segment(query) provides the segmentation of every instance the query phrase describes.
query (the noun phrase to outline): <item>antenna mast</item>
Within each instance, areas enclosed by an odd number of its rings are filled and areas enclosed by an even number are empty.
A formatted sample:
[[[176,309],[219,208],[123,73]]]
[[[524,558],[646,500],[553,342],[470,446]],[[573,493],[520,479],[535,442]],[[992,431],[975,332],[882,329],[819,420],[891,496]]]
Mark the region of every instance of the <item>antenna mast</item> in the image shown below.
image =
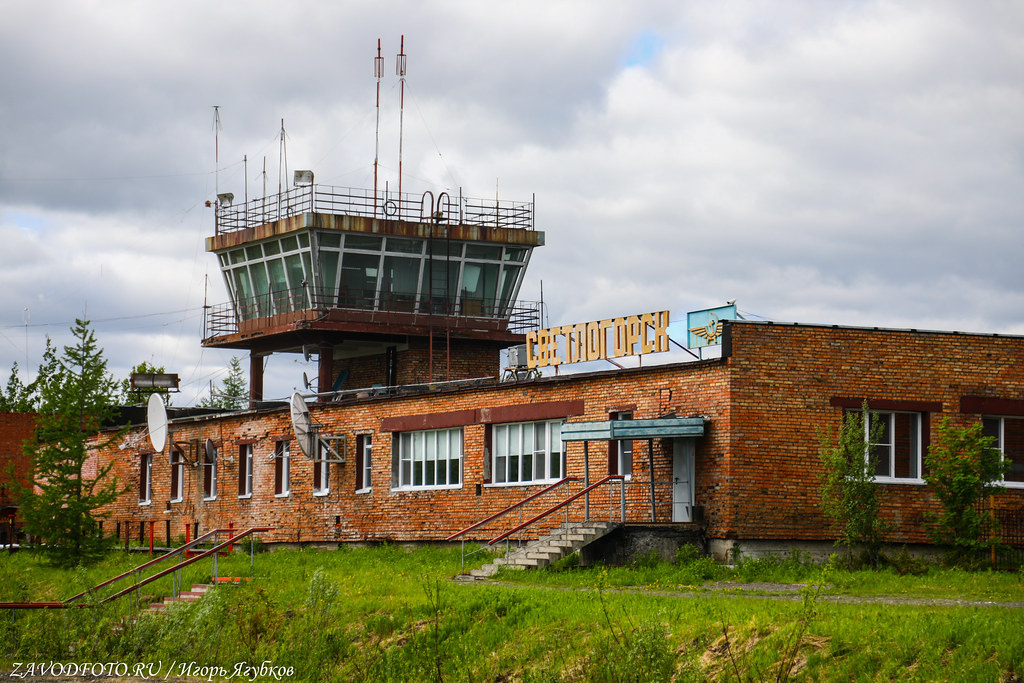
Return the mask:
[[[214,111],[214,120],[213,125],[215,133],[215,197],[219,192],[219,132],[222,128],[219,113],[219,105],[213,105]]]
[[[281,122],[279,153],[279,189],[277,203],[277,214],[279,219],[281,216],[281,206],[283,187],[283,177],[287,174],[286,135],[284,124],[284,120],[282,117]]]
[[[404,122],[404,97],[406,66],[406,56],[404,52],[404,33],[401,37],[400,51],[396,58],[396,74],[400,79],[400,126],[399,149],[398,172],[398,202],[400,208],[402,200],[402,149]]]
[[[377,56],[374,60],[374,75],[377,80],[376,89],[376,136],[374,166],[374,217],[377,218],[378,192],[378,170],[379,148],[380,110],[380,85],[384,70],[384,61],[381,55],[381,39],[378,37]]]

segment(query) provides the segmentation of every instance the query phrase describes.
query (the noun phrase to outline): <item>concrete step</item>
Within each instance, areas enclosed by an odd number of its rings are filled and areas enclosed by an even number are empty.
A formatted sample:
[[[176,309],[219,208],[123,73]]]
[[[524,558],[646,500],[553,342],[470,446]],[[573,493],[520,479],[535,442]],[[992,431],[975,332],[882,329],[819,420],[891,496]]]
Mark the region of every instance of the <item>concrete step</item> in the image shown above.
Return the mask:
[[[506,556],[496,559],[479,569],[468,572],[456,578],[474,580],[482,580],[494,575],[501,568],[521,570],[548,566],[569,555],[610,532],[619,526],[616,522],[589,522],[582,525],[567,524],[556,529],[550,534],[535,541],[528,545],[509,552]]]

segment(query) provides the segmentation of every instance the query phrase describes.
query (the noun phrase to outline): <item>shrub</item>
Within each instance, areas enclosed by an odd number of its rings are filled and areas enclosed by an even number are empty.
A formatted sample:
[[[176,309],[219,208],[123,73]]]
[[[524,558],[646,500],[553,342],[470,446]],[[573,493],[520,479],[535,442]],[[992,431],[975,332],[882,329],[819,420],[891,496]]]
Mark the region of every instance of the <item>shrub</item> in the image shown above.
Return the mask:
[[[963,559],[976,558],[980,551],[998,544],[998,522],[991,509],[983,509],[981,505],[985,498],[1001,489],[999,483],[1005,474],[1006,466],[998,449],[993,446],[994,438],[983,436],[981,423],[962,428],[952,426],[946,418],[938,426],[937,435],[925,457],[926,472],[923,477],[942,506],[941,513],[928,513],[929,531],[934,542],[951,545],[956,555]]]
[[[820,507],[840,534],[837,544],[846,545],[850,551],[856,546],[861,546],[866,550],[872,566],[877,566],[880,556],[882,537],[889,526],[880,518],[881,492],[874,479],[877,454],[873,453],[869,443],[880,440],[882,423],[872,424],[866,402],[860,412],[850,412],[843,417],[837,444],[832,446],[830,434],[819,433],[819,457],[824,467],[821,477]]]

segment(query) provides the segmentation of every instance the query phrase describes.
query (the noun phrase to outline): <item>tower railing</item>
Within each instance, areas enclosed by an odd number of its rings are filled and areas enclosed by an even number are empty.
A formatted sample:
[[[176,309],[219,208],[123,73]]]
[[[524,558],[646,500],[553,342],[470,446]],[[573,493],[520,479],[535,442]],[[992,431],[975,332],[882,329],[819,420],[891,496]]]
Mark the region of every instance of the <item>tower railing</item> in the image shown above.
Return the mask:
[[[423,196],[409,193],[379,192],[368,190],[322,185],[311,185],[291,188],[275,195],[254,199],[243,203],[216,207],[215,235],[226,234],[306,213],[318,213],[415,222],[437,222],[453,225],[463,225],[509,229],[534,230],[534,202],[462,197],[461,193],[435,208],[431,202],[424,203]]]
[[[418,324],[432,317],[434,324],[443,324],[443,318],[474,320],[487,319],[507,322],[507,331],[514,333],[524,333],[540,326],[540,305],[535,302],[521,302],[503,303],[496,298],[452,297],[434,297],[390,291],[329,292],[313,287],[305,287],[275,291],[207,307],[204,323],[204,338],[234,334],[240,331],[240,324],[290,313],[308,313],[307,318],[311,320],[332,309],[409,315],[413,317],[412,324]]]

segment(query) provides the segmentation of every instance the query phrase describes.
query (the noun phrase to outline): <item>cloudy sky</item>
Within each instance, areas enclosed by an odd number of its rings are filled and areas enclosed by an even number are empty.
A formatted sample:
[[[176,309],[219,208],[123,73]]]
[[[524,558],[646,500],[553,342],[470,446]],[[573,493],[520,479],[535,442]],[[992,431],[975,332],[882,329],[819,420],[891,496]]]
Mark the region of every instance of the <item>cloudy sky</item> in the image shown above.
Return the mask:
[[[373,60],[380,37],[387,75],[381,83],[380,181],[397,184],[399,88],[393,69],[402,34],[408,59],[403,141],[403,190],[460,191],[470,196],[536,201],[537,228],[546,231],[547,245],[537,251],[520,298],[537,300],[542,286],[551,325],[670,308],[674,318],[733,299],[751,319],[1024,334],[1024,5],[1006,0],[595,1],[279,2],[0,0],[0,372],[4,380],[13,363],[35,370],[48,335],[62,345],[75,317],[89,317],[118,377],[143,360],[179,373],[186,384],[175,405],[191,403],[221,376],[231,354],[201,349],[202,305],[228,299],[220,273],[202,241],[214,231],[210,201],[218,189],[252,197],[278,188],[283,118],[288,168],[313,168],[318,183],[372,189],[375,127]],[[267,396],[287,396],[308,368],[301,358],[280,356],[268,362]],[[219,173],[216,169],[213,105],[220,106]]]

